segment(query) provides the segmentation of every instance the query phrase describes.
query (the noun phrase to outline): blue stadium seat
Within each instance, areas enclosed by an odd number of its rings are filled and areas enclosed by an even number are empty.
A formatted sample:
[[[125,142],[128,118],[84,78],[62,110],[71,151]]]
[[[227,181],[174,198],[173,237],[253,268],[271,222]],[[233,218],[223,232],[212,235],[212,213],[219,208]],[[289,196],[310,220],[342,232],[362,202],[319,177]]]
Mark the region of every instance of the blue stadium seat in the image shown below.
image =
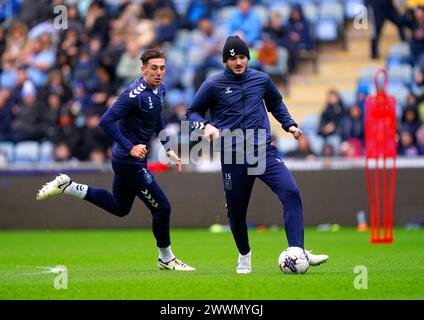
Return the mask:
[[[188,30],[183,30],[185,29],[177,31],[173,44],[173,48],[176,48],[182,50],[187,50],[189,47],[191,43],[192,36],[192,32]]]
[[[39,143],[36,141],[22,141],[24,142],[19,142],[15,145],[14,152],[14,162],[17,163],[30,163],[37,162],[39,159]]]
[[[413,77],[413,68],[408,64],[396,64],[398,65],[393,65],[389,66],[388,73],[389,81],[395,80],[399,80],[403,82],[404,84],[408,86],[412,85]]]
[[[390,47],[389,54],[391,56],[410,56],[411,54],[410,46],[409,43],[405,42],[401,42]]]
[[[278,12],[281,17],[281,21],[284,25],[285,24],[288,22],[291,10],[290,4],[286,2],[279,4],[271,4],[270,8],[270,12]]]
[[[314,24],[318,21],[319,15],[319,8],[317,4],[312,1],[301,1],[301,4],[304,15],[307,19],[309,21],[313,24]]]
[[[389,82],[387,89],[388,94],[393,95],[396,99],[397,109],[398,113],[406,104],[407,98],[410,93],[410,90],[404,85],[400,83],[397,83]]]
[[[231,15],[237,8],[237,6],[226,6],[228,7],[224,7],[221,9],[217,10],[213,17],[214,25],[218,26],[227,25]]]
[[[261,22],[262,26],[266,25],[268,23],[269,19],[270,11],[266,6],[260,5],[256,5],[251,8],[254,10],[254,11],[258,16]]]
[[[39,161],[42,162],[50,162],[54,161],[53,152],[54,154],[54,146],[52,142],[48,141],[45,141],[40,144],[40,150]]]
[[[0,153],[3,154],[7,162],[9,163],[13,162],[13,155],[14,145],[12,142],[8,142],[6,141],[4,142],[0,142]]]
[[[333,1],[325,1],[320,4],[319,10],[319,14],[320,18],[331,18],[336,20],[338,25],[340,26],[343,24],[344,18],[344,9],[342,4],[338,1],[337,1],[331,0]]]
[[[343,102],[346,109],[350,108],[351,105],[355,104],[356,100],[356,92],[348,90],[344,90],[346,91],[341,91],[340,94],[342,102]]]
[[[336,156],[341,154],[341,150],[342,138],[338,135],[331,135],[326,138],[327,143],[332,145],[334,149],[334,152]]]
[[[309,135],[311,134],[315,134],[317,133],[320,121],[320,114],[308,114],[303,117],[300,126],[302,130],[303,131]]]
[[[313,152],[318,155],[321,155],[323,149],[324,143],[324,138],[316,133],[310,132],[309,133],[308,131],[307,136],[309,140],[310,146]]]
[[[294,140],[292,136],[288,136],[283,138],[278,138],[276,144],[277,149],[285,154],[288,152],[296,149],[298,145],[297,141],[295,138]]]
[[[405,43],[400,43],[393,45],[390,49],[389,54],[387,58],[387,67],[389,68],[395,65],[409,63],[411,62],[411,55],[410,46],[408,43],[404,42]]]
[[[354,19],[360,12],[359,6],[364,6],[364,0],[348,0],[344,1],[344,7],[345,17],[348,19]]]
[[[316,41],[329,42],[338,40],[338,28],[337,21],[333,18],[319,18],[316,25]]]

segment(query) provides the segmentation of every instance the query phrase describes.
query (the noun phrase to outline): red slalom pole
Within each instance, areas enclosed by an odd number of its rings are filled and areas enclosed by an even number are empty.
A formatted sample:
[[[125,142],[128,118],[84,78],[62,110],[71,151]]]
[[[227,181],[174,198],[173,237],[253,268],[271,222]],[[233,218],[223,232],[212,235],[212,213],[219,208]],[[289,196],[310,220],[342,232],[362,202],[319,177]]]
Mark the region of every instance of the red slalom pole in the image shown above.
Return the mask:
[[[393,209],[395,185],[397,148],[396,147],[396,102],[394,97],[387,95],[386,91],[387,85],[387,72],[383,69],[379,69],[376,73],[374,79],[376,90],[376,96],[368,96],[366,100],[365,121],[366,170],[367,184],[370,206],[371,243],[393,243]],[[378,82],[380,73],[384,75],[384,80],[382,84]],[[374,170],[374,181],[372,178],[371,170],[372,166]],[[390,163],[391,171],[388,167],[388,160],[392,160]],[[389,169],[390,171],[390,179],[388,176]]]

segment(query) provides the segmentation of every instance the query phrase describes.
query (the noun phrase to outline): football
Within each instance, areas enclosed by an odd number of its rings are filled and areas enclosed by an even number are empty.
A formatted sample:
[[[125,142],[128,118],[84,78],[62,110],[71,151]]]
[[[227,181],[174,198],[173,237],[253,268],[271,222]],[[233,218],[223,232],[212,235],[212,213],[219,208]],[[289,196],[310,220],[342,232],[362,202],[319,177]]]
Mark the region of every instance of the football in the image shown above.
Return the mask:
[[[279,267],[283,273],[290,274],[302,274],[306,272],[309,267],[309,263],[307,255],[303,249],[299,247],[289,247],[280,253],[279,257],[278,262]]]

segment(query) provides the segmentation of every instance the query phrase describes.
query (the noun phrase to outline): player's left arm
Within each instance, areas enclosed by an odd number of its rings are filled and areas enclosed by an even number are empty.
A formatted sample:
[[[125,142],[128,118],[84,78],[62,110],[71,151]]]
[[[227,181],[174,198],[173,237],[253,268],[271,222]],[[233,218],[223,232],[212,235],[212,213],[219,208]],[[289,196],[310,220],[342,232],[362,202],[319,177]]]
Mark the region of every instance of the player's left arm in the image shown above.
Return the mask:
[[[303,133],[298,127],[297,123],[293,120],[285,104],[284,103],[281,95],[269,76],[268,77],[265,92],[264,99],[267,110],[272,113],[275,119],[280,122],[283,128],[286,132],[290,132],[296,139]]]

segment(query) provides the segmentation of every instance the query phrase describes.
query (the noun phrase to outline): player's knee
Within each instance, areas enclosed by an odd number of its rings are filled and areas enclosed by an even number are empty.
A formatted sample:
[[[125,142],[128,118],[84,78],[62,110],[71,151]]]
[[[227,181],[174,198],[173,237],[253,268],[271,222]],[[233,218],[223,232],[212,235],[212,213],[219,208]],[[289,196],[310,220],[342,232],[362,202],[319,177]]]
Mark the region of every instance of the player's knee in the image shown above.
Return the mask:
[[[289,188],[284,192],[284,193],[286,197],[293,199],[293,198],[297,199],[300,198],[300,192],[297,186],[293,186]],[[282,198],[281,200],[283,200]]]
[[[171,213],[171,207],[168,201],[163,201],[165,202],[161,202],[158,207],[154,208],[152,208],[152,214],[154,218],[157,217],[169,217]]]
[[[114,214],[119,217],[124,217],[128,215],[131,209],[130,207],[117,207],[115,210]]]

